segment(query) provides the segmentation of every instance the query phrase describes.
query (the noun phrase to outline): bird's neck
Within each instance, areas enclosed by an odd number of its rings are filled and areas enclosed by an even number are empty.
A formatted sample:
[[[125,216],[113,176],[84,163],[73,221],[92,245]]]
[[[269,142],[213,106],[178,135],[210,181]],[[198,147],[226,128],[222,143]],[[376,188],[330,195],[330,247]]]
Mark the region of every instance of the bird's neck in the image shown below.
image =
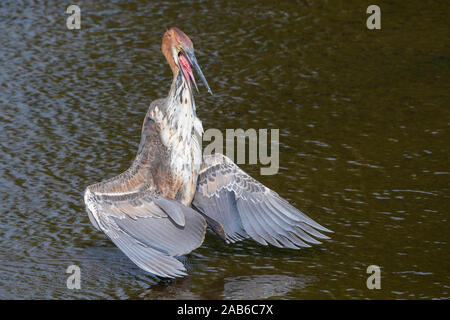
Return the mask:
[[[201,122],[197,117],[196,112],[196,107],[193,93],[191,89],[180,72],[176,72],[167,98],[167,102],[168,106],[166,112],[168,123],[172,130],[177,132],[177,136],[186,142],[190,140],[197,133],[200,137],[203,133],[203,128]]]
[[[183,181],[182,198],[180,201],[189,203],[192,199],[195,188],[196,182],[202,159],[201,142],[201,137],[203,133],[203,129],[201,121],[197,118],[194,98],[191,90],[181,74],[177,74],[174,78],[169,94],[166,100],[167,104],[161,124],[161,136],[163,144],[167,147],[169,154],[169,164],[172,172],[175,176]]]

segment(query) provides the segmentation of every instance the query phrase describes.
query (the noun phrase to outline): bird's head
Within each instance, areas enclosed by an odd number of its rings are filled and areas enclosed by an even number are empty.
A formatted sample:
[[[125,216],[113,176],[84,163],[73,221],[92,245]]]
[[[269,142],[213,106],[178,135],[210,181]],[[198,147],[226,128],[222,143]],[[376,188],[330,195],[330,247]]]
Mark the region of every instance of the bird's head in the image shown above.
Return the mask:
[[[199,66],[196,58],[194,52],[193,44],[187,35],[176,27],[173,27],[166,31],[163,37],[161,49],[169,64],[175,76],[181,69],[182,75],[191,89],[191,84],[193,83],[198,91],[197,85],[193,73],[192,69],[195,69],[207,88],[208,92],[213,94]]]

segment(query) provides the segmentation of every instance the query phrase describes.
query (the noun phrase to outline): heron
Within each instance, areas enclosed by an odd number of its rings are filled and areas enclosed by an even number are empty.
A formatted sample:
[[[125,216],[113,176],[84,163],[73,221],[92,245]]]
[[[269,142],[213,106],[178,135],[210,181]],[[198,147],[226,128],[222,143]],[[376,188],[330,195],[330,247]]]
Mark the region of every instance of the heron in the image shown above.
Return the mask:
[[[140,268],[159,277],[170,278],[186,276],[188,272],[179,257],[187,254],[202,245],[208,227],[228,244],[249,238],[263,245],[272,245],[277,247],[297,249],[321,243],[318,239],[329,239],[321,232],[331,232],[291,205],[277,193],[257,181],[242,170],[228,157],[218,152],[203,156],[200,141],[203,131],[202,121],[197,117],[193,89],[198,89],[193,70],[197,73],[208,91],[212,92],[195,56],[193,44],[189,37],[178,28],[172,27],[164,32],[161,49],[173,73],[173,80],[167,97],[153,101],[150,105],[142,125],[141,138],[137,153],[129,168],[119,175],[87,187],[83,196],[89,218],[95,228],[104,232],[123,253]]]

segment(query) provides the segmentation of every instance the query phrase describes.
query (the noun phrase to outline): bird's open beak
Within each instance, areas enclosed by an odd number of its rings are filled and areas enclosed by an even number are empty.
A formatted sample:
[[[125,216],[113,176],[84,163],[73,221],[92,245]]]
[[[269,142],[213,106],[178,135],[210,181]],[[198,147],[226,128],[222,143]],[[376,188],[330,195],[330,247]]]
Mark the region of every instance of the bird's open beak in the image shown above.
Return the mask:
[[[197,60],[192,49],[190,50],[184,50],[180,52],[179,56],[179,60],[182,72],[190,87],[191,83],[191,79],[194,84],[198,93],[198,88],[194,77],[192,72],[191,65],[196,70],[201,79],[204,83],[209,93],[212,95],[213,93],[210,88],[205,77],[204,76],[202,71],[198,64]]]

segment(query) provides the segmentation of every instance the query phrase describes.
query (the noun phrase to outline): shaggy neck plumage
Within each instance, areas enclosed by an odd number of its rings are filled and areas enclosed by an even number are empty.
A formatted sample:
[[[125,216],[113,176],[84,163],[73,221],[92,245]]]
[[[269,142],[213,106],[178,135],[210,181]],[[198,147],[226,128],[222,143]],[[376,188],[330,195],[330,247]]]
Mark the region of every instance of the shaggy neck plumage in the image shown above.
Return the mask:
[[[194,179],[196,180],[195,172],[198,172],[201,162],[201,137],[203,133],[203,128],[201,122],[196,115],[194,98],[191,90],[181,74],[179,72],[174,78],[169,94],[166,100],[166,106],[164,114],[160,119],[161,127],[161,135],[162,141],[170,153],[170,165],[173,173],[177,176],[181,177],[186,183]]]

